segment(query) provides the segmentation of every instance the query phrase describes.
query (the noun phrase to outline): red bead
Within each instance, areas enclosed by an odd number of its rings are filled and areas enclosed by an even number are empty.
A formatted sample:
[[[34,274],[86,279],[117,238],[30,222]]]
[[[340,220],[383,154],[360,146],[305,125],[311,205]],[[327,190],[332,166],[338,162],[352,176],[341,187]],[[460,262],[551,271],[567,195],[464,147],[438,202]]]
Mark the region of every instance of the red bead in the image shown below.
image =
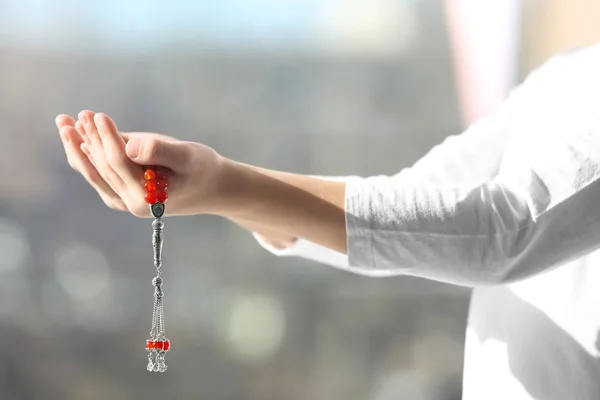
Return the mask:
[[[150,180],[145,182],[145,185],[144,185],[147,192],[153,192],[157,190],[157,182]]]
[[[169,340],[161,341],[157,341],[147,340],[146,343],[146,349],[149,351],[158,350],[169,351],[170,349],[170,342]]]
[[[156,170],[156,175],[157,179],[161,179],[163,180],[167,179],[167,175],[166,171],[162,170],[158,170],[157,172]]]
[[[150,204],[150,205],[154,204],[158,201],[157,192],[148,192],[147,194],[146,192],[145,199],[146,203]]]
[[[168,196],[168,194],[164,191],[159,191],[157,192],[156,193],[156,197],[159,202],[163,203],[167,200]]]
[[[151,169],[147,169],[144,174],[144,176],[145,180],[149,181],[157,179],[156,178],[156,173],[155,171]]]
[[[167,180],[163,179],[159,179],[156,183],[157,189],[160,190],[165,191],[167,187]]]

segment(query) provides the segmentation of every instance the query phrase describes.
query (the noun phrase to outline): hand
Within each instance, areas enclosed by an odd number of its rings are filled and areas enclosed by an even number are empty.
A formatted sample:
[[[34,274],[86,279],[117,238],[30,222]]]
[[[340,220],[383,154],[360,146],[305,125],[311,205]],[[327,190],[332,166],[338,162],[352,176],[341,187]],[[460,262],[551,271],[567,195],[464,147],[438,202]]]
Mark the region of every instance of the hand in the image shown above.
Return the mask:
[[[89,111],[82,111],[77,122],[68,115],[60,115],[55,119],[70,166],[81,174],[97,192],[106,205],[113,209],[127,211],[138,217],[150,217],[149,207],[144,201],[143,176],[144,166],[151,165],[160,166],[168,169],[168,195],[166,215],[183,215],[210,212],[218,202],[218,179],[224,159],[212,149],[197,143],[180,141],[168,136],[151,133],[131,133],[119,134],[113,121],[106,115]]]
[[[296,237],[305,239],[343,253],[347,250],[344,204],[345,183],[327,181],[312,177],[268,170],[232,161],[220,156],[212,149],[197,143],[180,141],[159,135],[142,133],[122,136],[111,119],[103,114],[96,114],[91,111],[81,111],[78,122],[66,115],[59,115],[56,120],[70,165],[83,175],[109,207],[130,212],[137,217],[150,217],[149,206],[144,202],[143,177],[144,165],[160,166],[168,170],[169,184],[166,215],[185,215],[209,213],[262,226],[270,231],[286,233],[285,243]]]
[[[272,247],[277,250],[284,250],[292,246],[297,242],[297,238],[290,236],[266,236],[259,233],[256,233],[258,237],[262,240],[268,245]]]

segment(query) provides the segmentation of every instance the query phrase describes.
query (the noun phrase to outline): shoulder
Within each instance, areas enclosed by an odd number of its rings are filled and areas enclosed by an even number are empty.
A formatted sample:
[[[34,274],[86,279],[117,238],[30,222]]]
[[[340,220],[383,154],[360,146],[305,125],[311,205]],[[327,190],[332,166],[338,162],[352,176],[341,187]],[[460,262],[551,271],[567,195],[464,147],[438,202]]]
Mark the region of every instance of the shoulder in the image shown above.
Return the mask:
[[[600,43],[595,45],[587,47],[579,48],[560,53],[552,57],[542,65],[531,72],[526,79],[524,84],[531,86],[538,84],[542,84],[549,89],[561,89],[574,88],[600,82]]]
[[[572,125],[576,120],[584,119],[591,115],[600,115],[600,44],[592,46],[561,53],[554,56],[531,73],[519,87],[513,103],[514,115],[531,121],[535,119],[538,123],[541,119],[554,123],[559,121],[568,122]]]

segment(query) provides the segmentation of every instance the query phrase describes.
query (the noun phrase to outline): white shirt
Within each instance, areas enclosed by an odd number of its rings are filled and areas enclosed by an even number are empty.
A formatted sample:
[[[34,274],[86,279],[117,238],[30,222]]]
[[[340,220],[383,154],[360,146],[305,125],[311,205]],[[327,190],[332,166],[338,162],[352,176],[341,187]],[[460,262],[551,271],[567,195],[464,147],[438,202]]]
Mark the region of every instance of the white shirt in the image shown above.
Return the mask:
[[[448,138],[414,165],[393,176],[336,178],[346,180],[346,221],[348,248],[347,256],[303,240],[283,251],[270,250],[278,255],[303,257],[369,276],[411,275],[474,288],[466,337],[463,400],[569,400],[600,400],[600,252],[595,251],[600,248],[600,44],[568,55],[557,56],[529,76],[495,112],[460,135]]]

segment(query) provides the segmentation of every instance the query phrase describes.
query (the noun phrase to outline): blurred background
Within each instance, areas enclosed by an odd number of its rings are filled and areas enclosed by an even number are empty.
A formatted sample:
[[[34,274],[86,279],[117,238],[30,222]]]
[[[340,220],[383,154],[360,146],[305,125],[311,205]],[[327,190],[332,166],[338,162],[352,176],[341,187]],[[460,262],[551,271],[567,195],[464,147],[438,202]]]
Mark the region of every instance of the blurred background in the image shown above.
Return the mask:
[[[82,178],[68,167],[54,124],[55,115],[89,109],[110,114],[122,130],[155,131],[211,145],[227,157],[269,168],[322,175],[390,174],[411,165],[431,147],[485,114],[532,69],[557,52],[600,40],[600,2],[591,0],[254,0],[189,1],[183,0],[0,0],[0,167],[3,172],[0,199],[0,399],[173,399],[460,400],[463,341],[470,291],[413,278],[368,279],[298,259],[277,259],[260,248],[248,234],[226,221],[210,217],[175,218],[166,220],[164,268],[167,335],[173,343],[166,374],[148,374],[144,346],[151,320],[153,267],[150,222],[109,210]]]

